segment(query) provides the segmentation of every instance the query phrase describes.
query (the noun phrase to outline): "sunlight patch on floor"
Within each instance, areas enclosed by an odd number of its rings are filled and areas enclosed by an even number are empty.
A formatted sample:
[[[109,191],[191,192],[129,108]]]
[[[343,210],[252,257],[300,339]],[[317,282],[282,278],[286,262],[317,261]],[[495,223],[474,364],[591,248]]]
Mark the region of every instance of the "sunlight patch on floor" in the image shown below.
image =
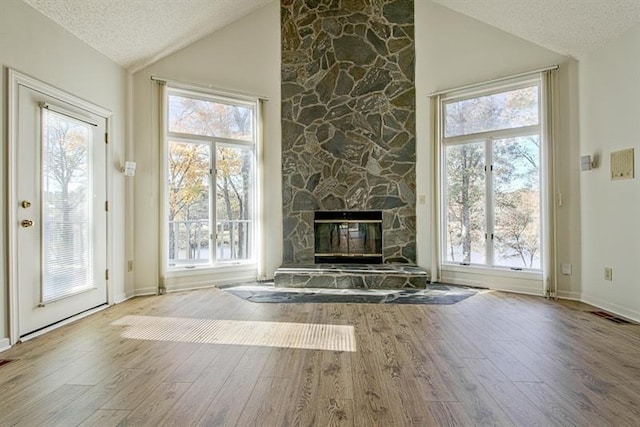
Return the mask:
[[[222,320],[161,317],[126,315],[110,325],[128,326],[122,333],[122,337],[130,339],[196,343],[260,346],[356,352],[355,334],[353,326],[345,325],[316,324],[277,322]]]

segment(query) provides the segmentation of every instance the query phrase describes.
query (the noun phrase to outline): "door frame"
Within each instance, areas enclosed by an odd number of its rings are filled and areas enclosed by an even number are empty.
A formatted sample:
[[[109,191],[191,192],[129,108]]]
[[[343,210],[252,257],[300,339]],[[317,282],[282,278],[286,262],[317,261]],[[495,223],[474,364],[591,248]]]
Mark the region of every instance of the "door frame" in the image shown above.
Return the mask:
[[[17,255],[17,232],[18,216],[15,208],[17,197],[17,184],[16,180],[17,166],[19,90],[20,86],[36,91],[65,103],[73,105],[105,119],[106,138],[111,135],[112,117],[113,112],[32,77],[24,74],[14,69],[8,68],[7,134],[8,138],[7,159],[7,219],[8,278],[9,344],[14,345],[20,340],[19,317],[19,297]],[[106,195],[107,201],[112,199],[113,168],[111,166],[111,145],[106,143]],[[112,258],[112,215],[107,211],[107,220],[106,263],[107,269],[111,270]],[[107,279],[107,305],[113,304],[112,280]],[[83,316],[83,312],[53,326],[57,327]]]

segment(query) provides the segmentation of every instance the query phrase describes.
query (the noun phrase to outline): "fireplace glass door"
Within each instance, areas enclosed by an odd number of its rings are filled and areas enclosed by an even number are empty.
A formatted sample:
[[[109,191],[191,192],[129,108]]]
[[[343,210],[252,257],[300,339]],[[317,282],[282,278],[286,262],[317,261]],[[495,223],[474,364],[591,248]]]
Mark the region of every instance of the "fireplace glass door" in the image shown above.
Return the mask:
[[[317,212],[314,223],[315,245],[315,263],[382,263],[382,220],[380,212]]]

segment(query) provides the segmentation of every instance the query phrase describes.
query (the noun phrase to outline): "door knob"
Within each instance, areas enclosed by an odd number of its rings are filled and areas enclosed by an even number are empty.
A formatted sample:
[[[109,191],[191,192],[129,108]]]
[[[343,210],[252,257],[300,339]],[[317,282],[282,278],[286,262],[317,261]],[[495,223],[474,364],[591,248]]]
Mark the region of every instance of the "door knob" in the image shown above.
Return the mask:
[[[22,227],[27,228],[33,226],[34,222],[32,220],[28,220],[26,219],[21,221],[21,225]]]
[[[31,205],[31,203],[29,201],[25,200],[21,202],[21,206],[26,209],[27,207],[28,209]]]

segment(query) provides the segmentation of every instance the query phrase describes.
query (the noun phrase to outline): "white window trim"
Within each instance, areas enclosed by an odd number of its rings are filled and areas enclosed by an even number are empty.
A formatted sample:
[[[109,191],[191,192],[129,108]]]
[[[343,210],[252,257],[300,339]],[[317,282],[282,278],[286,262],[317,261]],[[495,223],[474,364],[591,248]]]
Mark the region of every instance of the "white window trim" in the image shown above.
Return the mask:
[[[545,97],[542,78],[538,75],[527,74],[523,76],[484,85],[475,85],[470,89],[454,90],[440,94],[437,110],[439,114],[437,123],[438,167],[437,187],[439,210],[438,214],[439,244],[437,248],[439,263],[438,267],[440,279],[452,283],[482,286],[495,281],[492,279],[507,278],[516,281],[512,289],[519,292],[539,294],[542,289],[543,271],[545,248],[547,244],[544,220],[548,193],[554,191],[549,185],[549,175],[544,158],[546,141],[545,126]],[[485,142],[489,139],[498,139],[524,135],[534,133],[539,134],[541,147],[540,153],[541,159],[540,205],[541,209],[541,268],[515,270],[508,267],[479,264],[463,265],[446,260],[446,247],[447,239],[445,222],[447,218],[446,211],[446,165],[444,151],[445,145],[452,146],[474,141]],[[538,109],[539,121],[537,125],[525,126],[518,128],[504,129],[450,137],[445,137],[445,104],[451,102],[455,102],[499,93],[531,86],[533,82],[539,89]],[[476,275],[472,281],[464,277],[469,275]],[[492,218],[487,218],[487,222],[493,223]],[[488,214],[493,215],[492,209]],[[497,289],[502,287],[490,286]],[[492,189],[487,187],[487,192]]]
[[[222,94],[195,86],[191,89],[182,84],[176,84],[160,81],[160,111],[159,130],[161,137],[161,184],[160,254],[161,260],[160,264],[161,282],[175,278],[213,274],[254,271],[258,271],[259,263],[259,199],[260,186],[258,179],[261,173],[259,161],[259,104],[260,98],[249,98],[243,94],[238,94],[235,99],[229,91]],[[210,146],[211,167],[213,171],[210,177],[211,198],[210,203],[210,229],[215,231],[215,204],[216,200],[215,179],[215,149],[218,144],[251,148],[253,160],[252,197],[250,215],[252,223],[250,240],[251,255],[247,260],[241,260],[219,261],[212,257],[213,263],[200,266],[170,268],[168,261],[168,199],[168,148],[170,139],[174,141],[203,144]],[[175,132],[170,132],[168,128],[168,98],[170,94],[182,94],[191,98],[208,101],[216,101],[229,105],[247,107],[253,109],[253,140],[250,141]],[[215,248],[215,235],[210,241],[210,245]]]

